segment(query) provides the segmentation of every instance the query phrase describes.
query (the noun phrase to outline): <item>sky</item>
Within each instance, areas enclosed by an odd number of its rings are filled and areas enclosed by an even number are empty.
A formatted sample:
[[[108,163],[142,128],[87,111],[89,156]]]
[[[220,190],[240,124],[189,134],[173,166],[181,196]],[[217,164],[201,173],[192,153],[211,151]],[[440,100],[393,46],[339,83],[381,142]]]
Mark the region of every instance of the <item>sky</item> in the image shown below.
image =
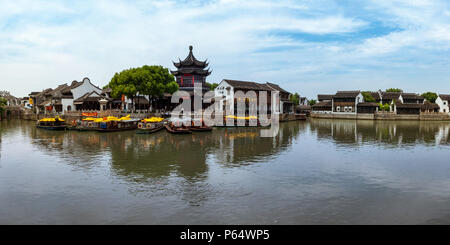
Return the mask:
[[[208,59],[212,73],[206,80],[211,83],[227,79],[277,83],[285,89],[313,99],[318,94],[334,93],[338,90],[375,90],[393,87],[416,93],[431,91],[450,94],[450,1],[442,0],[352,0],[244,1],[225,0],[205,1],[169,1],[81,0],[77,1],[17,0],[0,0],[0,90],[7,90],[17,97],[27,96],[31,91],[40,91],[87,77],[96,85],[105,86],[115,73],[125,69],[147,65],[161,65],[170,69],[176,69],[171,62],[187,57],[189,44],[194,47],[194,55],[200,60]]]

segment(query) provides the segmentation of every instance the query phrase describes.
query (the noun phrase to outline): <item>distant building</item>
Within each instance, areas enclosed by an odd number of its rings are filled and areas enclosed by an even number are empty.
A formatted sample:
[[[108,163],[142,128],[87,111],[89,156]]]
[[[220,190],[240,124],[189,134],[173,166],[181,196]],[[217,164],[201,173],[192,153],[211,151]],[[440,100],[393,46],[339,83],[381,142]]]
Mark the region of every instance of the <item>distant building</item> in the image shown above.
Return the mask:
[[[68,112],[76,110],[100,110],[100,105],[99,101],[107,96],[101,96],[102,89],[92,84],[89,78],[84,78],[81,82],[73,81],[70,86],[65,87],[61,92],[62,96],[61,99],[61,103],[63,110]]]
[[[312,113],[332,113],[332,101],[330,100],[323,100],[311,106],[311,109]]]
[[[183,60],[178,62],[173,62],[174,66],[178,69],[170,72],[176,77],[176,81],[179,87],[179,90],[191,92],[195,91],[194,90],[194,85],[198,83],[202,85],[203,93],[211,89],[206,85],[206,77],[210,75],[211,71],[207,68],[209,64],[206,60],[202,61],[197,60],[193,54],[193,47],[189,45],[189,53],[187,57]]]
[[[340,114],[344,113],[353,114],[373,114],[379,111],[379,104],[389,104],[389,113],[400,114],[418,115],[421,113],[432,113],[449,111],[448,104],[450,97],[445,95],[439,97],[436,101],[436,103],[431,103],[425,100],[423,96],[415,93],[391,92],[384,92],[380,90],[376,92],[368,92],[373,97],[374,101],[364,101],[364,97],[360,91],[339,91],[334,95],[318,95],[318,100],[319,102],[312,106],[312,113],[327,113]]]
[[[16,97],[11,95],[10,92],[6,91],[0,91],[0,97],[1,97],[7,100],[6,101],[7,106],[16,106],[20,105],[20,99],[16,98]]]
[[[246,101],[246,113],[251,109],[258,111],[266,110],[269,115],[271,112],[271,91],[275,90],[265,84],[261,84],[256,82],[246,81],[233,80],[229,79],[223,79],[215,89],[215,98],[222,98],[219,103],[221,111],[225,113],[225,112],[229,111],[232,115],[237,113],[237,106],[238,98],[235,98],[235,91],[241,91],[245,94],[249,91],[255,91],[258,101],[259,95],[262,91],[267,92],[267,100],[266,104],[257,104],[255,108],[249,108],[249,106],[253,103],[249,103],[252,101]]]
[[[362,95],[360,91],[339,91],[333,96],[332,101],[333,113],[357,113],[357,107],[358,103],[363,102],[364,100]]]
[[[281,88],[279,85],[267,82],[265,85],[269,87],[274,90],[279,92],[280,108],[279,111],[282,113],[286,114],[290,114],[294,113],[294,105],[290,98],[292,95],[291,93]]]
[[[450,95],[446,94],[439,94],[437,99],[435,103],[439,106],[439,112],[444,113],[449,113],[450,115],[449,101],[450,103]]]
[[[20,98],[20,105],[25,108],[31,109],[32,107],[32,105],[30,103],[30,98],[28,97],[24,97]]]
[[[108,96],[102,95],[102,89],[92,84],[88,78],[84,78],[81,82],[73,81],[70,85],[64,84],[59,85],[57,88],[53,89],[49,88],[39,92],[31,92],[29,95],[30,101],[33,108],[37,114],[49,114],[53,113],[60,114],[67,112],[78,110],[100,110],[100,99],[106,99],[110,100]]]
[[[390,104],[391,104],[391,111],[393,111],[397,114],[402,114],[419,115],[423,107],[424,102],[424,98],[421,96],[417,94],[411,93],[406,93],[400,92],[398,96],[398,99],[393,99]],[[383,95],[383,100],[385,100],[384,96]],[[430,108],[427,109],[431,109],[431,106]]]
[[[384,104],[392,104],[392,102],[395,102],[401,100],[401,92],[381,92],[381,103]]]
[[[316,101],[320,102],[329,101],[331,102],[333,98],[334,95],[330,94],[320,94],[317,96],[318,100]]]
[[[421,106],[421,113],[438,113],[440,108],[440,106],[438,104],[429,102],[430,101],[425,101]]]
[[[245,94],[249,91],[254,91],[256,95],[257,108],[252,108],[258,111],[267,110],[268,114],[272,113],[271,109],[272,103],[272,99],[271,94],[274,90],[279,92],[279,99],[274,103],[277,103],[277,111],[281,113],[288,114],[293,114],[295,109],[293,104],[290,100],[291,93],[286,90],[282,88],[278,85],[273,83],[260,83],[249,81],[243,81],[227,79],[223,79],[215,89],[215,97],[220,98],[220,107],[223,112],[229,111],[234,114],[237,113],[237,106],[238,98],[235,98],[235,91],[241,91]],[[259,96],[261,92],[266,92],[267,96],[267,100],[265,104],[261,104],[259,100]],[[245,100],[246,107],[247,114],[250,108],[248,107],[253,103],[249,103],[252,101]]]
[[[33,92],[29,94],[29,96],[32,100],[33,109],[35,113],[40,114],[51,113],[53,112],[53,108],[51,106],[51,100],[52,96],[51,93],[54,89],[48,88],[40,92]]]
[[[308,106],[309,104],[309,100],[305,97],[300,97],[299,100],[299,105],[304,106]]]
[[[401,93],[400,98],[399,100],[403,102],[402,103],[422,104],[424,103],[424,97],[418,94],[412,93]]]
[[[379,90],[380,91],[373,92],[369,92],[369,93],[373,98],[375,101],[373,102],[377,103],[381,103],[382,101],[382,94],[380,93],[383,93]]]

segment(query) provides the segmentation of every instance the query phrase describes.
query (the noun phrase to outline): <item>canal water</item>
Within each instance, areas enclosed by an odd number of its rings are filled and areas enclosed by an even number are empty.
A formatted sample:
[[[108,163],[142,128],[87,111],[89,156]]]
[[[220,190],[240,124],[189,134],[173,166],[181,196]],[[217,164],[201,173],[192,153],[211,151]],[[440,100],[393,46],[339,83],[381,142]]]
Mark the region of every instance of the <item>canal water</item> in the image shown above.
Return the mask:
[[[81,132],[55,132],[36,129],[33,122],[14,120],[0,121],[0,224],[450,224],[450,122],[402,122],[313,119],[308,121],[281,123],[279,136],[272,138],[260,138],[258,128],[215,128],[212,133],[195,133],[191,135],[171,135],[164,131],[151,135],[138,135],[131,131],[111,133]]]

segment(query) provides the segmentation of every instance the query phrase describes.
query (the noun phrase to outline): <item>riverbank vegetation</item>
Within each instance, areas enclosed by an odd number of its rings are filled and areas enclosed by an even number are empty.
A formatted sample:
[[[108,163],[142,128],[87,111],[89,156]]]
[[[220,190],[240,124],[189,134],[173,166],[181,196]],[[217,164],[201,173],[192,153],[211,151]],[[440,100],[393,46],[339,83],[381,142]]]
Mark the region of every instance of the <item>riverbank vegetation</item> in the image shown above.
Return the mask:
[[[0,113],[3,113],[5,109],[4,107],[7,105],[7,100],[4,98],[0,97]]]
[[[385,92],[403,92],[403,90],[398,88],[390,88],[385,90],[387,91]]]
[[[290,101],[295,105],[299,105],[300,99],[300,95],[297,93],[293,94],[292,94],[290,98]]]
[[[390,109],[390,105],[386,103],[385,104],[379,103],[378,102],[379,108],[379,110],[382,111],[389,111]]]
[[[427,93],[423,93],[421,96],[425,98],[428,101],[432,103],[436,103],[435,102],[438,97],[438,95],[436,93],[432,92],[425,92]]]
[[[365,91],[361,92],[361,93],[363,97],[365,102],[374,102],[376,101],[374,97],[370,94],[372,93],[368,91]]]
[[[112,97],[119,98],[124,95],[133,100],[137,95],[147,95],[151,98],[161,96],[165,93],[173,93],[178,90],[178,85],[175,80],[174,76],[170,73],[168,69],[161,66],[151,66],[145,65],[141,67],[127,69],[115,74],[107,86],[112,89],[111,93]],[[150,99],[148,103],[152,103]]]

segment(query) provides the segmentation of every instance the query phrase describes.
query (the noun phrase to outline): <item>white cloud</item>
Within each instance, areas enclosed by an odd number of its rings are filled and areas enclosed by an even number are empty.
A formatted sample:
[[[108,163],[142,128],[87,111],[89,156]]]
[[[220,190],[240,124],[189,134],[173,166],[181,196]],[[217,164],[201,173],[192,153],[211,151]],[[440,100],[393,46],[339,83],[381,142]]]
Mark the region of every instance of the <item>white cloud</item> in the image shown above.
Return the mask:
[[[213,73],[208,81],[217,82],[226,77],[247,80],[274,81],[294,91],[312,97],[323,89],[334,90],[344,85],[362,88],[377,79],[394,82],[391,67],[396,66],[398,83],[410,78],[407,72],[413,59],[427,60],[428,64],[437,64],[432,70],[443,70],[446,64],[435,59],[436,55],[448,54],[450,33],[449,7],[443,1],[416,1],[411,4],[406,1],[369,1],[355,16],[350,7],[333,1],[235,1],[225,0],[204,2],[148,1],[127,2],[123,1],[77,1],[73,2],[55,1],[0,1],[0,71],[2,75],[1,87],[19,96],[23,96],[30,92],[88,76],[96,84],[105,85],[114,73],[123,69],[148,64],[160,64],[173,69],[171,61],[186,56],[188,45],[193,45],[195,55],[201,59],[209,58]],[[382,35],[360,36],[360,32],[372,28],[375,22],[390,27],[396,27],[395,31]],[[417,69],[417,78],[429,75],[424,70]],[[331,35],[339,38],[321,40]],[[371,75],[371,79],[363,78]]]

